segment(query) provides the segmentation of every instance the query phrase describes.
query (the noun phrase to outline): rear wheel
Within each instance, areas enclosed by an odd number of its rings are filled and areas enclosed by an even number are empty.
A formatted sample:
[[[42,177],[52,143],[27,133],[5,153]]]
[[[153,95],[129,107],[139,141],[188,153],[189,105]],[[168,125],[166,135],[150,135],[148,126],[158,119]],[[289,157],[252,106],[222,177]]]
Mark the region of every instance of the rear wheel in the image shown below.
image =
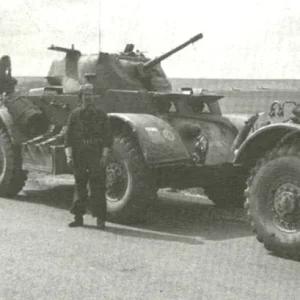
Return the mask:
[[[6,131],[2,128],[0,128],[0,196],[7,197],[13,197],[21,191],[25,184],[27,177],[26,172],[22,170],[22,164],[21,151],[20,147],[14,146],[11,142],[10,138]]]
[[[115,222],[122,223],[134,223],[144,221],[146,217],[147,210],[156,199],[157,191],[149,170],[145,163],[141,152],[133,139],[127,136],[120,135],[115,137],[114,141],[113,150],[110,160],[106,168],[106,180],[107,190],[106,195],[107,203],[108,219]]]
[[[246,192],[247,199],[245,205],[254,231],[257,235],[257,239],[265,245],[265,248],[280,255],[296,259],[300,259],[300,154],[300,144],[296,143],[292,145],[284,145],[277,147],[258,162],[252,173],[248,181],[248,186]]]

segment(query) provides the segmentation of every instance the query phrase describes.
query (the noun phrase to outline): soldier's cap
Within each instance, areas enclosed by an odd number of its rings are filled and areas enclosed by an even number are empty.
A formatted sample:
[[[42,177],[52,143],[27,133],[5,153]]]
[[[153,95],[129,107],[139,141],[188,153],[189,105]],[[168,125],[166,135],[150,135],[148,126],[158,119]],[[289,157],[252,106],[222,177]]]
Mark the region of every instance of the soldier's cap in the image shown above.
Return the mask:
[[[79,94],[88,94],[92,95],[94,90],[93,85],[91,84],[83,84],[85,85],[81,85],[79,92]]]

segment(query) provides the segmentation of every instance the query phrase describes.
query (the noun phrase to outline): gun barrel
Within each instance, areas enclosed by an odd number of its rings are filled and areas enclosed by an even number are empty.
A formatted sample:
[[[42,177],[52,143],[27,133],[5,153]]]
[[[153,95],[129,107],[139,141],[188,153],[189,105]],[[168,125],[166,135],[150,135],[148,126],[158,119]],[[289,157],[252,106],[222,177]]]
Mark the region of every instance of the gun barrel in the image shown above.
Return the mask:
[[[144,64],[143,68],[145,71],[152,68],[153,67],[173,54],[177,52],[191,44],[203,38],[203,34],[201,33],[199,33],[187,41],[178,46],[171,50],[165,53],[160,56],[153,59],[149,61]]]

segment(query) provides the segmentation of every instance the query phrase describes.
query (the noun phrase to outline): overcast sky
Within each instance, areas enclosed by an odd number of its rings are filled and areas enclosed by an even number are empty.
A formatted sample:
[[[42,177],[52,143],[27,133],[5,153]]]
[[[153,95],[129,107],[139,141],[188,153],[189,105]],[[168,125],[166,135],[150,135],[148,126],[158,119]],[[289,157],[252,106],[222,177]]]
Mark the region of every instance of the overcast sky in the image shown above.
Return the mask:
[[[186,48],[162,64],[169,77],[230,78],[300,78],[300,0],[226,0],[186,0],[182,1],[168,0],[154,0],[150,1],[134,0],[127,1],[115,0],[11,0],[1,2],[0,31],[0,55],[9,54],[12,58],[14,75],[45,76],[52,60],[63,55],[46,49],[52,44],[69,47],[73,44],[84,53],[97,53],[99,49],[99,30],[101,26],[101,51],[122,51],[125,44],[131,42],[135,44],[137,49],[147,52],[152,58],[199,33],[203,32],[204,38],[194,45]]]

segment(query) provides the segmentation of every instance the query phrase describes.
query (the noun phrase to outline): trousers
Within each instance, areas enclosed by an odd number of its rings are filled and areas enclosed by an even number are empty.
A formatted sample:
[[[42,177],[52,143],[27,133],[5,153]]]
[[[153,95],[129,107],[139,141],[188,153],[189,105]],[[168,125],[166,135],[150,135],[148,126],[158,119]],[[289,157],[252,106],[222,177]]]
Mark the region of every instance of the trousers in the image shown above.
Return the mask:
[[[70,212],[75,215],[82,215],[86,214],[88,206],[89,207],[93,216],[101,219],[106,220],[106,215],[107,209],[105,193],[106,193],[106,183],[105,168],[101,164],[101,152],[93,150],[83,149],[77,151],[74,148],[73,153],[73,157],[75,184],[75,188],[73,201]],[[88,184],[90,191],[90,197],[88,197]]]

